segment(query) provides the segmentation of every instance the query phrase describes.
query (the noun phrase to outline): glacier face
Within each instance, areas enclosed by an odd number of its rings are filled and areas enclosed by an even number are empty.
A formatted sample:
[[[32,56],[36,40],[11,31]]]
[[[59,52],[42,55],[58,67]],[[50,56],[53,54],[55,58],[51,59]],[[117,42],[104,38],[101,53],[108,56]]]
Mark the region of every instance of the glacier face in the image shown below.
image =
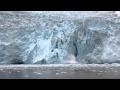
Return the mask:
[[[48,11],[35,12],[33,11],[1,11],[0,14],[0,64],[67,64],[71,63],[90,64],[97,63],[95,64],[112,63],[120,63],[120,47],[119,49],[120,43],[120,24],[119,20],[120,18],[118,14],[117,16],[115,11],[62,11]]]

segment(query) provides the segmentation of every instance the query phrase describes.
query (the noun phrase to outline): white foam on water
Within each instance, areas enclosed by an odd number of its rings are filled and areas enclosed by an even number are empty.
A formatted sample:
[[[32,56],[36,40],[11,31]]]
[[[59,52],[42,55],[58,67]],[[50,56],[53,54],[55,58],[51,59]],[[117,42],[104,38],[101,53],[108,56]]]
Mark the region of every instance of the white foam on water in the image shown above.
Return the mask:
[[[33,72],[36,74],[41,74],[43,73],[37,72]]]

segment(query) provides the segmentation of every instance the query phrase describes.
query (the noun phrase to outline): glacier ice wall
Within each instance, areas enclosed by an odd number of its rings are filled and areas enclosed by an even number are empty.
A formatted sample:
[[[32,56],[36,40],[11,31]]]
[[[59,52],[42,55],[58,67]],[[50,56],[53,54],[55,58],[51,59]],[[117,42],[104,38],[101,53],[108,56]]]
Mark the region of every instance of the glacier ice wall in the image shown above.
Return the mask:
[[[120,63],[120,47],[119,49],[120,43],[120,18],[115,11],[62,11],[48,11],[14,11],[1,11],[0,14],[0,64],[55,64],[72,63],[89,64],[98,63],[96,64],[113,63]]]

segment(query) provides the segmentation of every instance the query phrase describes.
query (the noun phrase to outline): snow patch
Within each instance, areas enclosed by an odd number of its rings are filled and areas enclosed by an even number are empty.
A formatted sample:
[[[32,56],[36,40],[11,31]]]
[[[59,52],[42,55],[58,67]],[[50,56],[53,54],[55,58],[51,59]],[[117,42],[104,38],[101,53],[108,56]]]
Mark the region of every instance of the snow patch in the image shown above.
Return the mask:
[[[115,13],[119,18],[120,16],[120,11],[116,11]]]

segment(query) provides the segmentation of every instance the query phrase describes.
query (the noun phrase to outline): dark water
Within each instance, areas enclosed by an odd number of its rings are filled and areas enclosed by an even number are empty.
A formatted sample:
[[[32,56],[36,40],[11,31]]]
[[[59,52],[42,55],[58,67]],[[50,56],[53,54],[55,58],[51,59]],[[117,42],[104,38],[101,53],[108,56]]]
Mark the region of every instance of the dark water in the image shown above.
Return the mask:
[[[91,71],[85,70],[68,71],[60,71],[52,70],[48,71],[47,69],[47,71],[43,71],[31,69],[18,70],[14,70],[2,69],[4,70],[0,70],[0,79],[116,79],[120,78],[120,73],[116,70],[112,71],[106,70],[99,70],[99,72],[97,68],[97,72],[95,69]]]

